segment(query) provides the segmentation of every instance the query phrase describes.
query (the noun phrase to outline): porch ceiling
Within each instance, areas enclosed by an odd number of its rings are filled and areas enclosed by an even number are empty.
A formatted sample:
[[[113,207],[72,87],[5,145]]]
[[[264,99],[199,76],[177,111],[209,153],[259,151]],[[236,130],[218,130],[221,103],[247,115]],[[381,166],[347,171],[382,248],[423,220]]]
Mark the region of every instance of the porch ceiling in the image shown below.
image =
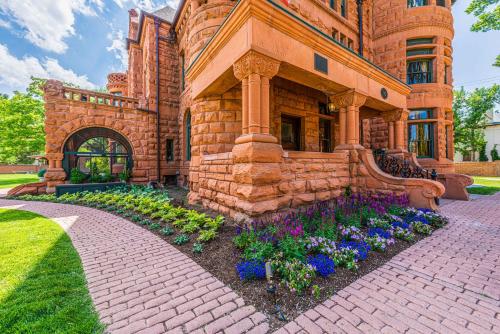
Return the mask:
[[[187,77],[191,82],[193,98],[223,93],[238,83],[232,71],[233,64],[246,53],[251,50],[264,54],[281,62],[278,76],[311,87],[329,94],[333,94],[353,89],[367,96],[366,106],[383,111],[406,107],[406,98],[411,88],[356,54],[334,42],[326,35],[298,17],[292,12],[271,0],[242,0],[235,7],[209,43],[201,52],[188,69]],[[317,72],[314,67],[315,53],[327,59],[328,73]],[[384,99],[381,93],[383,88],[389,95]]]

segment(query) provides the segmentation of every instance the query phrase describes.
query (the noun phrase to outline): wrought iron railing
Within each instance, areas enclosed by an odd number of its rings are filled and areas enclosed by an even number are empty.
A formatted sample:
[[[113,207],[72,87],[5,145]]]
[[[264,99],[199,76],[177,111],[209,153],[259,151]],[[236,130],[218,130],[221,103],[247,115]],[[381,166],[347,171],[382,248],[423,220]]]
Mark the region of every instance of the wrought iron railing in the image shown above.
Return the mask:
[[[422,168],[411,161],[394,155],[390,155],[383,149],[373,151],[375,161],[380,169],[386,173],[391,175],[395,177],[410,178],[420,178],[427,179],[436,180],[438,175],[435,169],[429,170]]]

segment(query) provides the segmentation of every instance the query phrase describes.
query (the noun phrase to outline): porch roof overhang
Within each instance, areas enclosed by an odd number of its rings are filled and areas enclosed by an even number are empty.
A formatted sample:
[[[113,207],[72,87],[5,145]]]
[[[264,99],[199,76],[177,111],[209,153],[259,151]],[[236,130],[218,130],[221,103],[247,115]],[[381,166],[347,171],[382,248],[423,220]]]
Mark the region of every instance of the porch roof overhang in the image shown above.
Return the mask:
[[[398,108],[406,108],[406,97],[412,91],[410,87],[364,58],[343,46],[286,8],[272,0],[240,0],[227,17],[216,33],[187,69],[187,77],[191,82],[191,91],[194,98],[223,93],[238,83],[233,73],[232,66],[238,59],[251,50],[264,54],[281,62],[280,69],[277,76],[308,86],[332,95],[352,89],[367,96],[366,106],[383,111]],[[328,74],[314,70],[314,53],[328,59]],[[388,91],[387,97],[383,98],[380,91],[384,88]]]

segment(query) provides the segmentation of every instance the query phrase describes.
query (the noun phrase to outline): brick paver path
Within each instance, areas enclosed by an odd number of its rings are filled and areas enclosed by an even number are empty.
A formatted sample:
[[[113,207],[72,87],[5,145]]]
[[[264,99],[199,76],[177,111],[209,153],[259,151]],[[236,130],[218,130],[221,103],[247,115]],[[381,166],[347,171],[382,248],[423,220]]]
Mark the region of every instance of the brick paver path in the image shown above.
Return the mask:
[[[242,298],[185,255],[155,235],[124,219],[105,212],[85,207],[50,203],[13,201],[0,199],[0,206],[32,211],[53,219],[67,230],[81,258],[87,279],[90,293],[102,321],[111,333],[145,333],[149,334],[169,332],[176,333],[216,333],[223,329],[225,333],[239,333],[250,329],[262,334],[269,329],[264,314],[256,311],[254,307],[245,304]]]
[[[450,225],[401,253],[383,266],[353,283],[328,300],[303,314],[280,329],[277,333],[500,333],[500,194],[468,202],[454,201],[441,209],[452,221]],[[131,333],[142,330],[147,334],[170,330],[192,332],[197,328],[210,332],[222,331],[229,333],[251,330],[257,333],[265,333],[268,327],[265,317],[251,306],[245,306],[241,298],[187,257],[154,235],[127,221],[107,213],[87,208],[66,205],[0,200],[0,206],[22,204],[21,209],[33,211],[54,219],[68,230],[74,244],[81,256],[88,279],[90,292],[100,314],[110,331]]]

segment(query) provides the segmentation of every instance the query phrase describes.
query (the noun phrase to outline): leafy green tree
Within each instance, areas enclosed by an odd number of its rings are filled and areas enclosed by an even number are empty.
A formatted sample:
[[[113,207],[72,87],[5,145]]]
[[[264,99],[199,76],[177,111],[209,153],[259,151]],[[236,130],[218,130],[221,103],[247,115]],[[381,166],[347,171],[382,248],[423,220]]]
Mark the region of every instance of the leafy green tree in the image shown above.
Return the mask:
[[[478,88],[471,92],[466,92],[463,87],[461,89],[454,92],[453,113],[454,111],[454,137],[456,150],[465,155],[470,153],[472,156],[483,148],[486,143],[484,135],[484,130],[488,122],[487,113],[494,110],[496,104],[500,103],[500,85],[495,84],[491,87],[486,87]]]
[[[466,10],[466,14],[472,14],[478,19],[471,27],[471,31],[478,32],[486,32],[492,30],[500,30],[500,0],[472,0],[472,1]],[[500,66],[500,54],[496,59],[494,66]]]
[[[0,162],[5,163],[30,163],[34,160],[28,157],[29,155],[38,154],[44,151],[45,140],[44,131],[44,114],[43,101],[29,92],[25,93],[15,92],[11,98],[3,96],[0,99]]]

